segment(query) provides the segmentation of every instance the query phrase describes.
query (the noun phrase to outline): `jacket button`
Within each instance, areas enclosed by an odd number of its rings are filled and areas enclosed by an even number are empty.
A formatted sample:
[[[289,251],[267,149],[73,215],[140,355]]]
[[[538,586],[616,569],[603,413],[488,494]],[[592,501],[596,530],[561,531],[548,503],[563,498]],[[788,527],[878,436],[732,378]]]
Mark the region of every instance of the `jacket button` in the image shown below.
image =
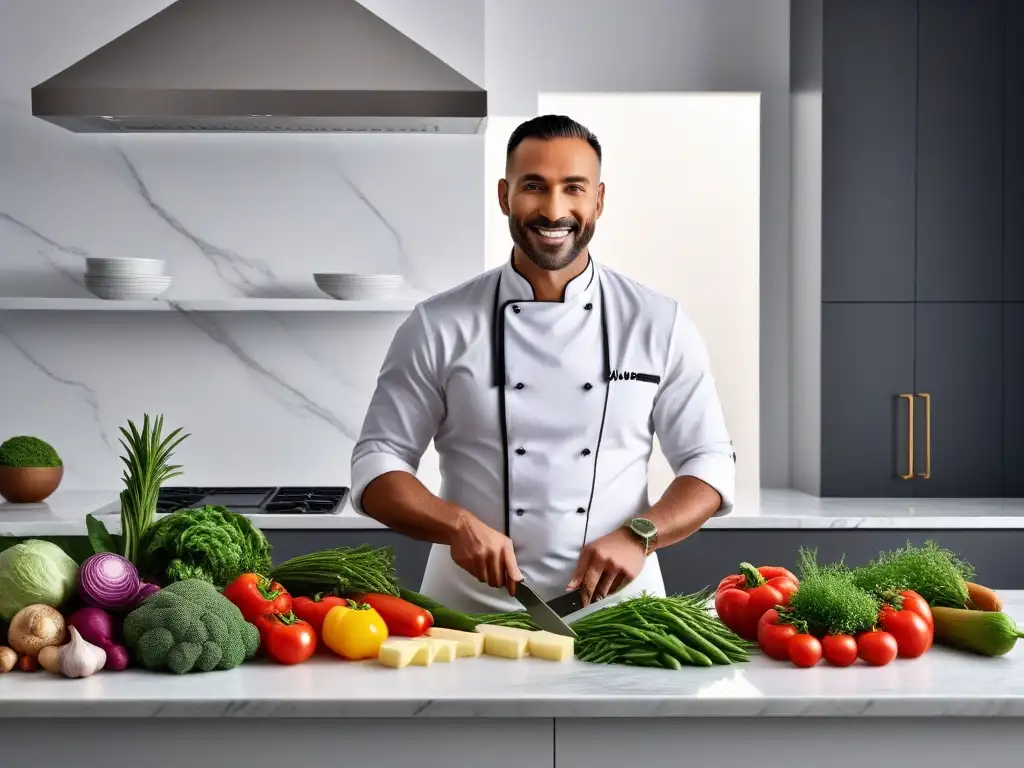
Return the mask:
[[[582,507],[580,507],[576,510],[577,514],[586,514],[586,509]]]
[[[592,389],[593,385],[588,382],[583,385],[584,390],[588,391]]]
[[[589,456],[591,452],[589,448],[584,448],[581,453],[584,456]]]
[[[593,309],[593,304],[588,302],[584,305],[584,309],[588,311]]]
[[[517,509],[516,508],[515,513],[517,516],[521,516],[524,515],[524,510],[522,509]]]
[[[517,314],[521,312],[521,308],[517,305],[513,305],[512,310],[513,308],[513,312]]]
[[[525,385],[521,382],[520,382],[515,385],[515,389],[517,390],[521,390],[523,389]]]
[[[526,449],[521,447],[520,447],[515,450],[517,455],[523,455],[526,453]]]

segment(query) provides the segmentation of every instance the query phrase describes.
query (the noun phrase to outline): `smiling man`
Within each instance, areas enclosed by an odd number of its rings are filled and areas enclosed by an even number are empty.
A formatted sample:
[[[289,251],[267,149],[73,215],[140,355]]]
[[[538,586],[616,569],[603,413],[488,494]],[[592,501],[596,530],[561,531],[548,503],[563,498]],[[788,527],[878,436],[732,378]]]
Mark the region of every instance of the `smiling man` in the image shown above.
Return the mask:
[[[735,478],[734,457],[705,346],[694,324],[673,301],[595,262],[589,247],[604,207],[600,143],[590,131],[567,117],[547,115],[522,123],[508,141],[505,176],[497,185],[498,204],[508,219],[514,248],[505,265],[420,304],[400,328],[387,355],[352,460],[353,502],[357,510],[408,536],[434,543],[421,590],[449,607],[478,612],[516,609],[515,584],[524,579],[548,600],[578,587],[584,603],[665,590],[655,552],[695,533],[712,515],[731,509]],[[677,478],[653,506],[648,502],[648,463],[655,435]],[[432,439],[441,460],[442,488],[435,496],[415,476],[421,457]]]

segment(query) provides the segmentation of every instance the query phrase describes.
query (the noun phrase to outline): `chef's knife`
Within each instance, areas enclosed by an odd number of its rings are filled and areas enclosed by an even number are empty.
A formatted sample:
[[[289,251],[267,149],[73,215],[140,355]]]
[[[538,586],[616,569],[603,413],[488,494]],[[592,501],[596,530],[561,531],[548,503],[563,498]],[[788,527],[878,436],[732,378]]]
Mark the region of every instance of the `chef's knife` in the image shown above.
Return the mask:
[[[550,607],[529,585],[522,581],[516,584],[515,596],[526,609],[533,621],[542,629],[555,634],[576,638],[576,634],[554,609]]]

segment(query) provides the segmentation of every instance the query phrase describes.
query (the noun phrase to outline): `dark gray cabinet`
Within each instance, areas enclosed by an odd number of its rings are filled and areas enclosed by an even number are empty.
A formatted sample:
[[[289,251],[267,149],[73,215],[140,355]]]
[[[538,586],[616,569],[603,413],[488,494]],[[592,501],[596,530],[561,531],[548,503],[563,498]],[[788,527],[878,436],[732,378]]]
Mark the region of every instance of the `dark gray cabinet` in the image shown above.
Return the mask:
[[[1003,390],[1004,344],[1002,303],[918,303],[915,308],[915,391],[919,394],[916,414],[915,455],[915,495],[942,497],[1000,497],[1003,493]]]
[[[917,3],[904,0],[842,0],[824,3],[822,77],[822,205],[822,293],[824,301],[914,301],[915,272],[915,172],[917,61]]]
[[[914,484],[900,476],[910,473],[908,420],[914,392],[914,303],[828,303],[822,309],[822,344],[821,421],[821,495],[826,496],[875,497],[904,497],[913,495]]]
[[[927,0],[918,4],[919,23],[918,36],[919,83],[917,105],[917,262],[916,297],[917,301],[1003,301],[1003,144],[1004,134],[1006,6],[1004,0]]]
[[[1009,3],[1007,11],[1006,40],[1007,73],[1006,94],[1005,167],[1004,190],[1004,301],[1024,301],[1024,2],[1019,1]]]
[[[1005,364],[1004,369],[1003,456],[1004,492],[1006,496],[1024,497],[1024,303],[1004,303],[1004,326],[1003,339]]]
[[[1024,0],[792,0],[792,67],[794,96],[793,259],[796,285],[821,273],[821,298],[794,293],[794,318],[820,320],[820,341],[801,326],[795,330],[793,348],[793,479],[798,488],[826,496],[947,497],[1024,496],[1024,404],[1024,318],[1017,302],[1024,302]],[[817,193],[813,171],[820,171],[821,211],[803,203]],[[820,116],[806,106],[820,93]]]

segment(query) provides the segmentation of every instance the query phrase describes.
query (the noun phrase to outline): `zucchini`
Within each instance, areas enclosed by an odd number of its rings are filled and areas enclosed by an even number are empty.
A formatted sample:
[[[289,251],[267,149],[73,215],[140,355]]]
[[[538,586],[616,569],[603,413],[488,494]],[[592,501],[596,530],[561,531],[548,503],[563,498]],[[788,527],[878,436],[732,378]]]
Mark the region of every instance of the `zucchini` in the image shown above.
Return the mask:
[[[986,611],[941,607],[933,607],[932,612],[934,623],[934,639],[936,643],[990,657],[1002,656],[1012,650],[1018,638],[1024,636],[1011,617],[1002,612]]]

